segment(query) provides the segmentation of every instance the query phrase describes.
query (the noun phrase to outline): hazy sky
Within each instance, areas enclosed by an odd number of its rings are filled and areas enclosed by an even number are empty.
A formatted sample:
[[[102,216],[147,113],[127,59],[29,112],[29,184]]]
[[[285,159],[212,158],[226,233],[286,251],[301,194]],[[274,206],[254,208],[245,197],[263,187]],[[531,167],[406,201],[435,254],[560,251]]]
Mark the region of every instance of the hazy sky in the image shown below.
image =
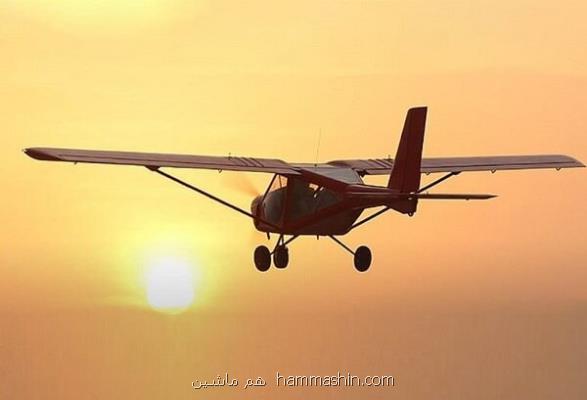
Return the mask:
[[[102,396],[174,393],[174,397],[192,397],[188,380],[199,373],[211,377],[232,367],[242,374],[293,367],[335,372],[343,368],[405,376],[395,393],[413,398],[429,398],[434,394],[483,398],[549,397],[555,393],[571,398],[586,391],[579,378],[587,373],[582,339],[585,335],[587,196],[585,169],[463,174],[437,188],[443,192],[496,193],[499,198],[482,202],[422,202],[415,218],[390,213],[345,238],[349,245],[369,244],[375,257],[369,274],[355,273],[350,256],[328,240],[300,239],[290,246],[290,266],[284,271],[255,272],[252,261],[253,247],[266,241],[247,219],[140,168],[36,162],[20,152],[24,147],[43,146],[270,157],[293,161],[314,161],[321,130],[320,161],[341,158],[382,157],[395,153],[406,109],[416,104],[430,106],[424,154],[428,156],[561,153],[587,161],[587,54],[585,50],[587,6],[580,1],[449,2],[343,1],[253,2],[183,1],[30,1],[0,0],[0,105],[2,172],[0,311],[4,314],[0,345],[0,373],[8,373],[8,398],[34,397],[34,387],[59,384],[60,399],[77,394],[89,381]],[[149,265],[160,256],[187,261],[194,281],[194,304],[182,315],[163,315],[148,306],[145,284]],[[251,200],[250,185],[262,192],[270,176],[176,170],[179,175],[247,208]],[[487,368],[490,390],[472,372]],[[567,392],[546,390],[546,376]],[[129,382],[119,377],[134,368]],[[281,348],[289,339],[299,348]],[[365,337],[370,344],[351,347]],[[255,349],[262,358],[250,361]],[[445,384],[454,370],[456,381]],[[291,336],[301,326],[302,336]],[[208,347],[223,347],[219,354]]]

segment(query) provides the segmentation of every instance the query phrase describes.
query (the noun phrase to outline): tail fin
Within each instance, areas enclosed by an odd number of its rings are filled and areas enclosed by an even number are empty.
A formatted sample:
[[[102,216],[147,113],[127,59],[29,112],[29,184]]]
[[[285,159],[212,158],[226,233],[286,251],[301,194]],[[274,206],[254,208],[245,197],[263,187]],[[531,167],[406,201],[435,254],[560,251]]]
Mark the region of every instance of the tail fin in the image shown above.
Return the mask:
[[[405,121],[400,141],[394,161],[388,184],[388,188],[395,190],[401,193],[412,193],[417,191],[420,185],[421,167],[422,152],[427,112],[427,107],[409,108]]]

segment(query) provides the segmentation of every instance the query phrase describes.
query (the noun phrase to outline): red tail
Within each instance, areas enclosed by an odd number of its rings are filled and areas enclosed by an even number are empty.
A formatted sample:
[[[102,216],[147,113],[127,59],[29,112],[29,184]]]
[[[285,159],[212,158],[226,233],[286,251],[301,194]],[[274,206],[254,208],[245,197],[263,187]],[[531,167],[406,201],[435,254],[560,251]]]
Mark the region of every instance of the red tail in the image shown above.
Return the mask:
[[[417,191],[420,186],[421,166],[422,152],[427,112],[427,107],[419,107],[409,109],[405,121],[399,146],[393,163],[393,167],[387,187],[401,193],[412,193]]]

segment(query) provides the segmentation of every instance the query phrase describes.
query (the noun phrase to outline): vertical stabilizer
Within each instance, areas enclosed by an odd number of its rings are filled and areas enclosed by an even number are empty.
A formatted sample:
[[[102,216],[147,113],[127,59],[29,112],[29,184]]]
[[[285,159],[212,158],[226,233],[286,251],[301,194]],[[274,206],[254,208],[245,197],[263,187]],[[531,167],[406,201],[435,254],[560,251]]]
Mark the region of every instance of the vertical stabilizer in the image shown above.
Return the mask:
[[[427,112],[427,107],[409,108],[405,121],[400,141],[394,161],[388,184],[388,188],[392,189],[401,193],[412,193],[417,191],[420,186],[421,166],[422,152]]]

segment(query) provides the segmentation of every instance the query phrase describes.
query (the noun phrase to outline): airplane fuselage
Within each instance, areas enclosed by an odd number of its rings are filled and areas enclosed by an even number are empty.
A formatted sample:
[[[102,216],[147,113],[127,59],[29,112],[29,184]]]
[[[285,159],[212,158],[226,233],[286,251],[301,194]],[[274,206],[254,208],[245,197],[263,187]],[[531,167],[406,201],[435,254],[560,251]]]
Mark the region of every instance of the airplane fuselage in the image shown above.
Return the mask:
[[[318,186],[298,177],[291,177],[285,178],[280,176],[273,180],[266,193],[255,198],[251,205],[251,213],[259,219],[253,219],[256,229],[263,232],[298,235],[341,235],[347,233],[363,211],[362,207],[348,208],[348,201],[344,198],[342,193]],[[349,170],[351,174],[348,178],[354,183],[362,183],[362,179],[358,175]]]

